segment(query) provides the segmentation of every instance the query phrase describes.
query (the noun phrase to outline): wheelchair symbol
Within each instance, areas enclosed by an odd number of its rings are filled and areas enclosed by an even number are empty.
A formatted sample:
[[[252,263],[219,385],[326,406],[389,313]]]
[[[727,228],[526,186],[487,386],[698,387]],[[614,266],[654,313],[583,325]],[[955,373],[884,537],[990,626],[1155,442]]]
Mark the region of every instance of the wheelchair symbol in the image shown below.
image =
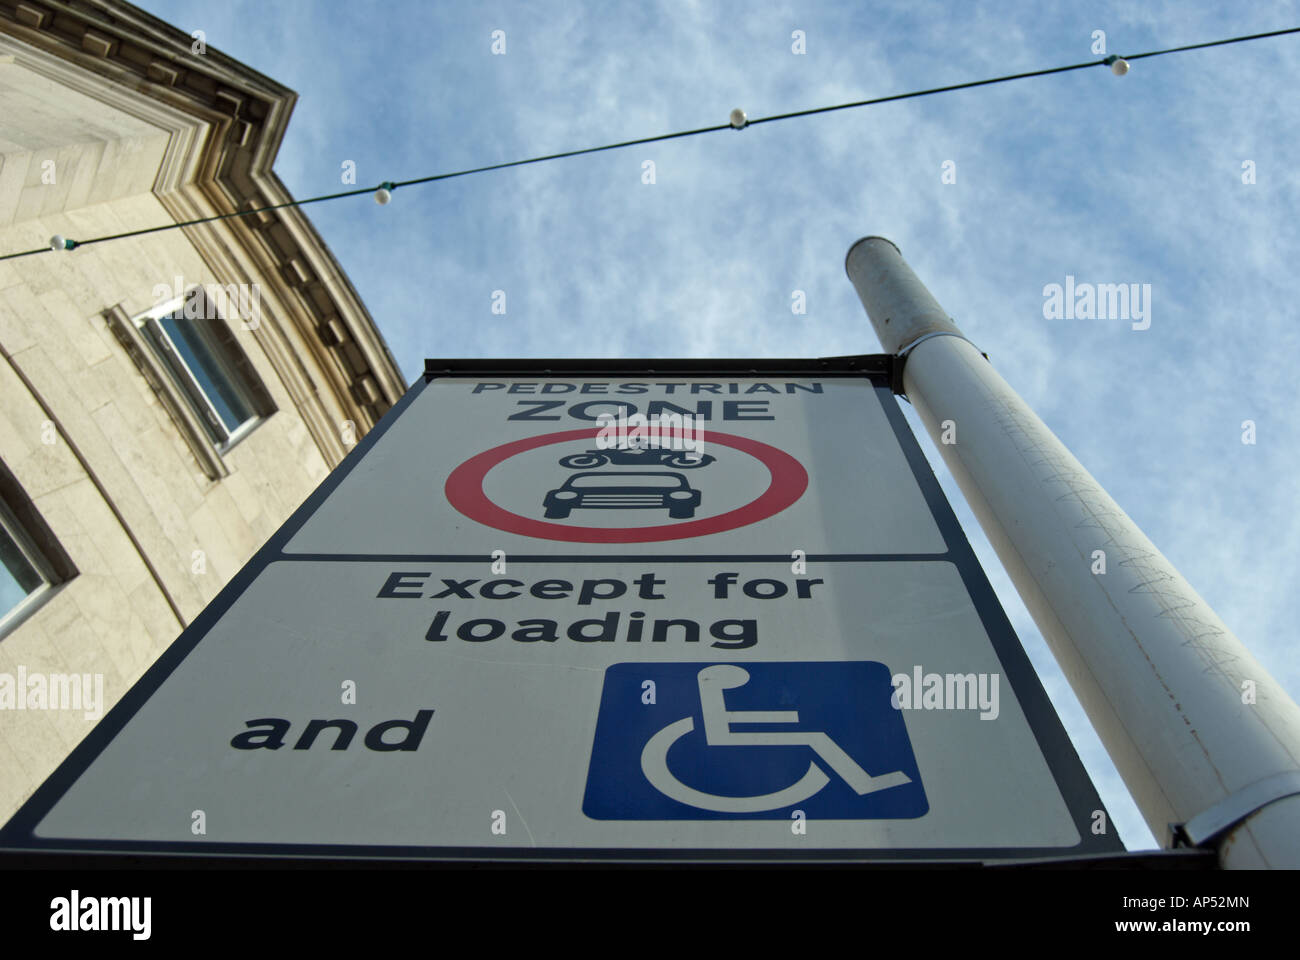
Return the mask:
[[[724,690],[742,687],[751,679],[747,670],[735,665],[712,665],[701,670],[697,676],[706,743],[710,746],[758,745],[763,746],[807,745],[860,796],[910,783],[912,779],[899,770],[874,777],[867,773],[824,732],[809,731],[737,733],[730,728],[737,723],[799,723],[798,711],[727,711]],[[672,744],[695,729],[693,717],[685,717],[668,725],[650,738],[641,754],[641,769],[648,781],[661,793],[682,803],[705,810],[726,813],[750,813],[782,808],[807,800],[830,783],[829,775],[813,760],[800,780],[785,789],[757,796],[733,797],[703,793],[681,782],[668,768],[667,757]]]

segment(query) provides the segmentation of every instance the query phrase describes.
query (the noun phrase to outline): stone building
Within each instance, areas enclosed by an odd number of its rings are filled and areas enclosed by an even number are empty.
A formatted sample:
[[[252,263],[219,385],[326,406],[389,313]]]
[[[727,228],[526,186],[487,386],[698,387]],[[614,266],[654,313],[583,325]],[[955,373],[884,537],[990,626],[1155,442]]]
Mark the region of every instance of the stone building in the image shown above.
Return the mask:
[[[296,207],[96,243],[93,238],[285,203],[292,198],[271,169],[297,94],[159,19],[118,0],[0,0],[0,255],[37,249],[44,252],[0,262],[0,823],[17,808],[406,389],[402,375],[356,292],[305,215]],[[84,244],[57,252],[48,248],[55,234]]]

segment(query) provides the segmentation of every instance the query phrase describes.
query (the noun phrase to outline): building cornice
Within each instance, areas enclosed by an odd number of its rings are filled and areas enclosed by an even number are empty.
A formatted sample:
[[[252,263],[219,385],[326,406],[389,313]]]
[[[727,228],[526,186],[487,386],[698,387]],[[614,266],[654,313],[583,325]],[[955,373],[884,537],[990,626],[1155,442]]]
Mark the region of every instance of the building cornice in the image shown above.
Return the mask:
[[[298,94],[208,46],[203,54],[191,53],[192,36],[120,0],[0,0],[0,31],[62,62],[68,69],[59,69],[48,57],[39,70],[71,85],[80,76],[96,82],[76,84],[78,90],[171,131],[173,135],[152,190],[177,221],[289,203],[292,199],[272,167]],[[231,282],[262,282],[265,321],[255,331],[330,464],[337,463],[347,451],[338,418],[355,421],[360,435],[404,393],[406,383],[384,340],[346,275],[308,218],[295,206],[182,228],[208,264]],[[323,397],[309,369],[325,377],[328,396]],[[304,365],[303,352],[316,362]]]

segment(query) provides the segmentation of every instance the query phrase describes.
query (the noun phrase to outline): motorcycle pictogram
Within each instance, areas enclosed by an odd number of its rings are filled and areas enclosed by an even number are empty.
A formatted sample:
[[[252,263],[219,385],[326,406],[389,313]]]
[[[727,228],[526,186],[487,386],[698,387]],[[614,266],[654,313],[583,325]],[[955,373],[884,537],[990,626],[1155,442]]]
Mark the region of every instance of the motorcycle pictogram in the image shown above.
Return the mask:
[[[568,468],[589,470],[610,464],[619,465],[669,466],[680,469],[692,469],[705,466],[715,461],[716,457],[691,451],[628,447],[590,450],[583,453],[566,456],[558,461],[560,465]]]

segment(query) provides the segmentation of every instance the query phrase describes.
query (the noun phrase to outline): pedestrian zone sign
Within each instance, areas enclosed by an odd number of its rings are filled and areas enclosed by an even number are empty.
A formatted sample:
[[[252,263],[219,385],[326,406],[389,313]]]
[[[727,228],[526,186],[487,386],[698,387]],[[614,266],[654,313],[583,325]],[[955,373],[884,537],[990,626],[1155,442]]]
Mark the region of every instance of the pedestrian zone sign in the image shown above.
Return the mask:
[[[890,392],[890,357],[813,361],[430,361],[426,372],[1,831],[3,849],[292,856],[660,860],[971,859],[1065,857],[1121,851],[1113,827]]]

